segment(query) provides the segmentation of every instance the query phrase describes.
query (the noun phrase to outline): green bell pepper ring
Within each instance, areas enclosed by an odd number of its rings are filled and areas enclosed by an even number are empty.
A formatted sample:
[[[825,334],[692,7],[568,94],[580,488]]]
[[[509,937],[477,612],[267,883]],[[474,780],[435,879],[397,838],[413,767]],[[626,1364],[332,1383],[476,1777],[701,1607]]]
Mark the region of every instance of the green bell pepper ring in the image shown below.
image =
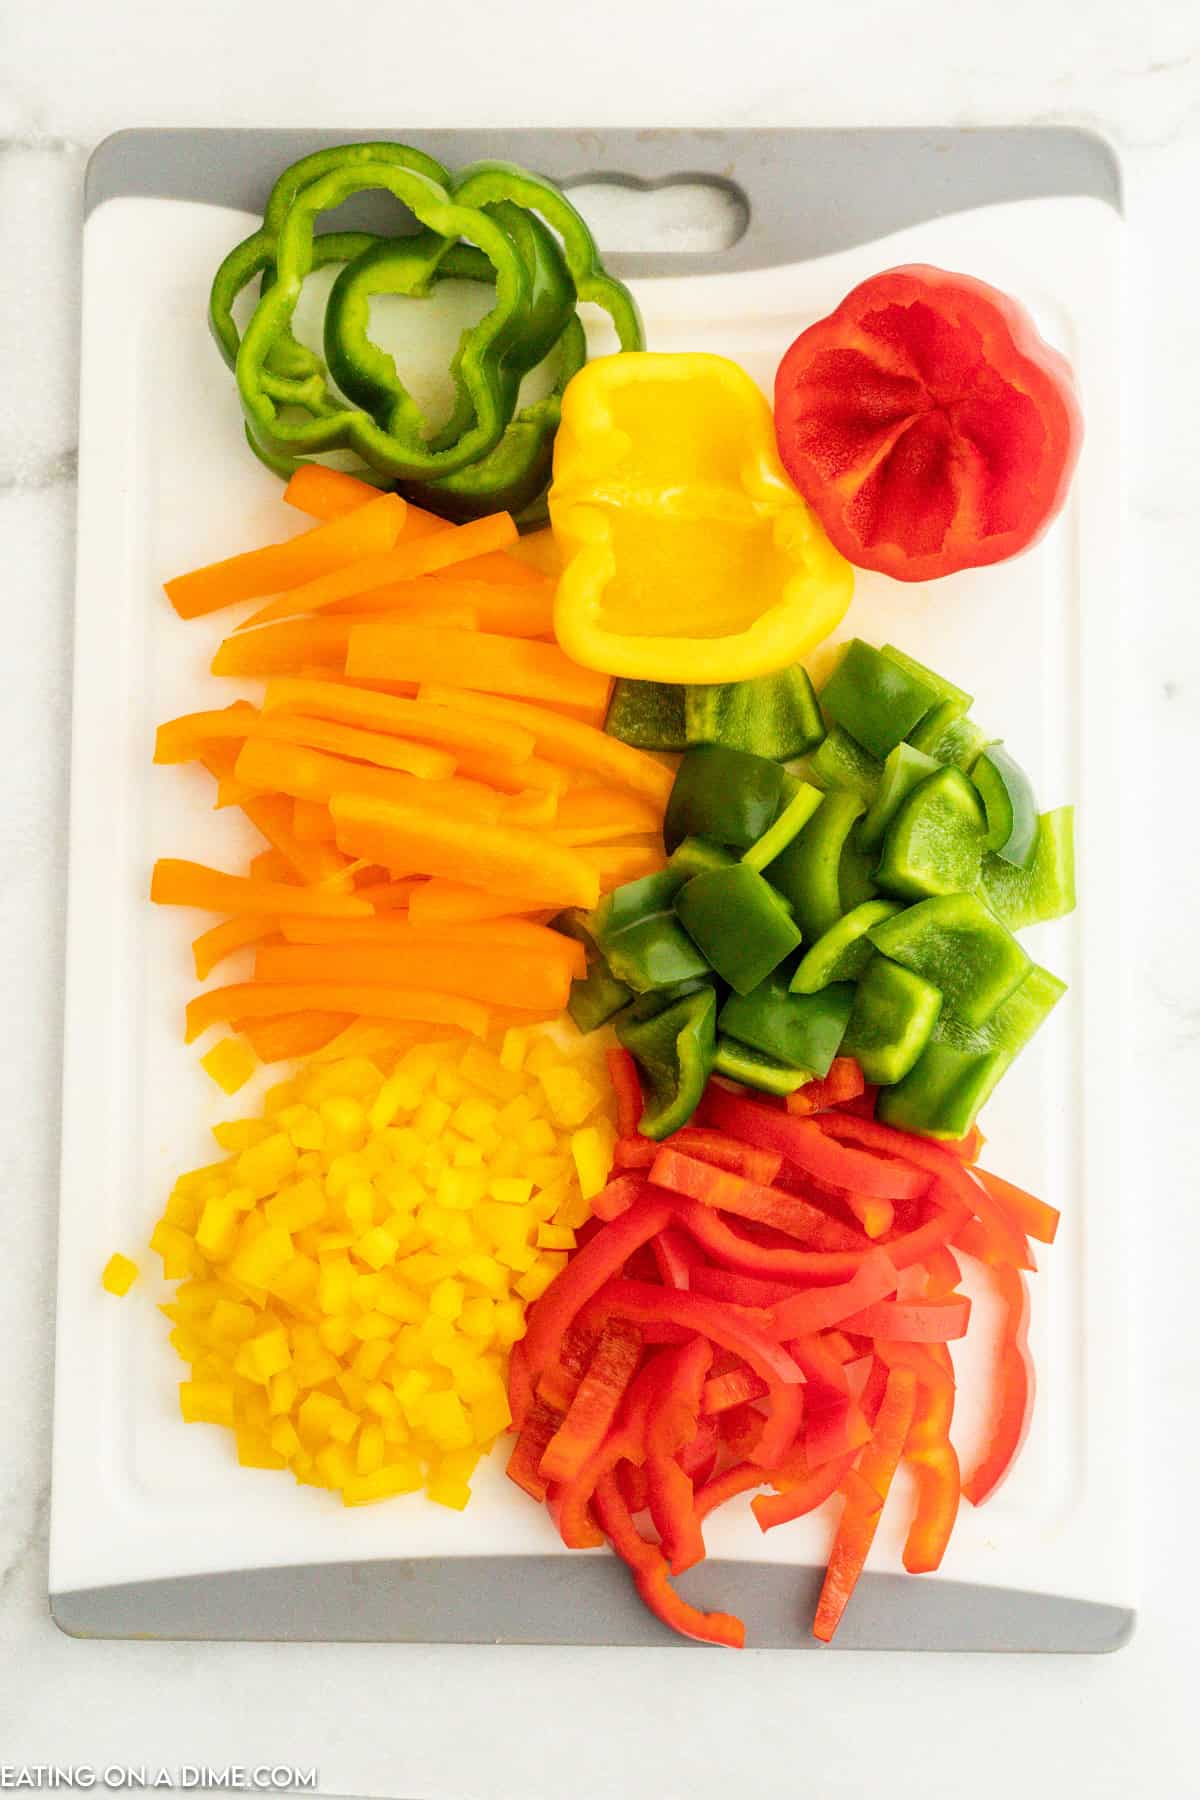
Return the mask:
[[[615,682],[604,729],[620,741],[642,749],[670,752],[682,752],[687,746],[685,722],[685,687],[676,684],[619,677]]]
[[[805,782],[797,782],[793,793],[787,799],[777,818],[760,839],[743,853],[742,862],[757,871],[761,871],[777,858],[804,826],[822,804],[823,796],[820,790]]]
[[[779,764],[767,759],[713,745],[691,747],[681,760],[665,812],[663,834],[668,855],[688,836],[701,836],[738,851],[748,849],[761,837],[777,816],[786,773]]]
[[[806,942],[818,939],[836,923],[846,909],[842,903],[839,873],[849,834],[864,810],[864,801],[852,791],[836,790],[827,793],[816,811],[778,857],[765,870],[766,877],[792,905],[796,921]]]
[[[914,787],[931,775],[936,774],[942,765],[934,758],[906,743],[895,745],[885,760],[877,793],[855,834],[857,845],[865,851],[876,849],[882,841],[887,829],[903,801]]]
[[[823,934],[808,950],[796,968],[791,985],[795,993],[814,993],[835,981],[856,980],[864,971],[876,952],[867,934],[874,926],[902,911],[901,903],[883,900],[869,900],[849,911]]]
[[[744,862],[695,876],[678,891],[674,901],[676,916],[717,975],[739,994],[749,993],[800,944],[800,932],[796,929],[785,903],[757,871]]]
[[[808,1084],[813,1078],[811,1071],[790,1066],[727,1035],[719,1034],[717,1038],[714,1071],[746,1086],[779,1096],[785,1096]]]
[[[1019,943],[974,894],[960,893],[932,898],[909,907],[870,929],[869,936],[877,950],[924,978],[941,991],[947,1011],[967,1026],[982,1027],[1028,975],[1032,963]]]
[[[901,740],[905,739],[937,703],[937,694],[926,682],[859,638],[851,640],[836,670],[823,687],[820,697],[823,711],[873,757],[883,759]]]
[[[1070,914],[1075,904],[1074,809],[1068,805],[1041,815],[1032,862],[1028,869],[1021,869],[995,855],[984,855],[978,892],[996,917],[1012,931]]]
[[[1011,864],[1026,870],[1032,864],[1037,845],[1039,821],[1033,787],[1026,773],[999,743],[982,751],[971,772],[971,778],[983,801],[987,822],[984,849]]]
[[[720,1031],[792,1068],[808,1070],[812,1076],[825,1076],[837,1054],[852,1010],[855,989],[851,983],[836,983],[812,995],[794,994],[789,991],[788,975],[779,969],[746,995],[732,995],[723,1006],[718,1020]]]
[[[760,677],[739,682],[686,687],[686,741],[690,744],[713,743],[784,762],[807,753],[819,744],[826,732],[810,677],[800,664]]]
[[[843,1054],[857,1059],[867,1083],[882,1085],[897,1083],[910,1071],[928,1044],[943,1004],[941,991],[917,974],[876,953],[856,986],[854,1003],[842,1045]]]
[[[678,874],[668,870],[619,887],[606,897],[591,916],[591,930],[612,974],[638,993],[708,976],[709,964],[681,926],[674,912],[674,899],[683,882]]]
[[[513,240],[487,215],[455,203],[444,190],[414,170],[391,165],[365,163],[333,170],[298,193],[279,232],[276,259],[277,282],[260,299],[237,354],[237,377],[244,410],[256,438],[272,451],[283,452],[351,448],[382,473],[409,478],[451,474],[495,448],[507,421],[502,404],[502,364],[522,328],[530,278]],[[324,373],[314,373],[301,392],[273,375],[267,363],[271,351],[290,324],[304,278],[312,265],[314,218],[358,191],[378,188],[395,194],[430,230],[453,240],[465,235],[489,257],[496,271],[496,303],[460,348],[459,368],[475,409],[476,423],[449,449],[435,452],[395,434],[364,411],[349,407],[322,412],[331,398]],[[307,406],[311,416],[301,423],[282,416],[281,404]]]
[[[481,161],[462,170],[453,180],[452,193],[461,204],[482,208],[509,201],[540,216],[562,240],[563,252],[579,300],[599,305],[611,317],[622,351],[644,349],[644,330],[635,299],[625,285],[604,270],[595,241],[587,224],[566,196],[550,181],[518,166],[498,161]]]
[[[713,987],[706,985],[684,996],[646,1020],[624,1014],[615,1022],[618,1041],[635,1057],[650,1093],[638,1129],[644,1135],[658,1141],[686,1124],[699,1105],[714,1064],[716,999]]]
[[[944,767],[914,787],[902,802],[886,830],[876,875],[879,888],[899,897],[918,900],[930,896],[968,893],[979,882],[985,823],[981,800],[966,776],[956,768]]]

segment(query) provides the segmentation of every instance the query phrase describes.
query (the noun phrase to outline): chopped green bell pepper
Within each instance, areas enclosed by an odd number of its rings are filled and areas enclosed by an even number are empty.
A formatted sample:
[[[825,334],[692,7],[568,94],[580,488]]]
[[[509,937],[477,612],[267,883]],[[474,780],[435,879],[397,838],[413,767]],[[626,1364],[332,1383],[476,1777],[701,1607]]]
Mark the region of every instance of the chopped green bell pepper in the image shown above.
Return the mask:
[[[860,795],[866,809],[873,802],[882,774],[882,763],[866,751],[839,725],[834,724],[818,748],[808,759],[805,772],[810,780],[825,790],[848,790]]]
[[[855,980],[861,975],[877,952],[867,934],[871,929],[902,910],[901,903],[885,900],[869,900],[849,911],[824,933],[807,951],[798,964],[791,983],[792,991],[799,993],[814,993],[836,981]]]
[[[836,789],[826,794],[818,809],[786,848],[763,873],[791,904],[803,938],[812,941],[823,935],[844,913],[838,874],[849,834],[864,810],[864,803],[855,793]]]
[[[1027,976],[1032,965],[1024,949],[974,894],[961,893],[927,899],[870,928],[869,937],[878,950],[940,989],[947,1012],[967,1025],[981,1028]]]
[[[765,676],[734,683],[687,687],[686,694],[686,727],[688,744],[714,743],[783,762],[806,753],[820,743],[826,732],[810,677],[802,666],[796,665]]]
[[[1025,870],[1032,863],[1036,847],[1039,821],[1033,788],[1027,774],[1001,744],[997,743],[982,751],[971,772],[971,778],[983,801],[987,822],[984,849]]]
[[[820,693],[821,705],[826,714],[876,759],[883,759],[902,740],[907,737],[937,702],[937,693],[928,683],[857,637],[850,642],[838,666]]]
[[[598,948],[614,977],[639,993],[708,975],[708,964],[679,923],[674,912],[674,899],[683,882],[676,872],[666,870],[620,887],[603,899],[591,917],[590,926]]]
[[[1021,869],[995,855],[984,856],[978,891],[994,914],[1012,931],[1070,914],[1075,905],[1074,809],[1069,805],[1041,815],[1032,861],[1028,869]]]
[[[883,1085],[898,1082],[912,1068],[930,1041],[943,1002],[940,990],[910,970],[876,953],[856,986],[854,1003],[842,1045],[843,1054],[856,1058],[868,1083]]]
[[[887,829],[903,801],[914,788],[931,775],[936,774],[941,766],[936,759],[906,743],[900,743],[885,758],[882,775],[876,795],[855,834],[855,843],[865,851],[875,849],[882,841]]]
[[[719,1034],[717,1038],[714,1072],[761,1091],[781,1096],[791,1093],[808,1084],[813,1078],[811,1071],[790,1066],[727,1035]]]
[[[981,800],[964,774],[955,768],[944,768],[913,788],[898,808],[885,834],[875,880],[884,891],[907,899],[970,892],[979,880],[985,820]]]
[[[938,702],[953,701],[957,704],[959,716],[965,715],[973,704],[973,696],[891,644],[885,644],[880,654],[914,679],[932,690]]]
[[[795,782],[793,777],[788,776],[788,783],[794,782],[795,790],[787,799],[777,818],[760,839],[743,854],[742,861],[753,869],[761,871],[781,853],[814,814],[823,801],[823,793],[809,783]]]
[[[672,853],[668,861],[668,868],[686,881],[698,875],[717,869],[735,866],[737,859],[728,851],[721,846],[701,837],[688,837]]]
[[[649,1018],[635,1018],[623,1013],[614,1027],[620,1044],[635,1057],[650,1092],[638,1131],[656,1141],[685,1125],[699,1104],[714,1064],[716,1045],[716,997],[713,988],[707,985],[681,997]]]
[[[701,836],[736,850],[749,849],[764,833],[777,816],[785,774],[781,764],[750,754],[713,745],[690,747],[680,763],[666,809],[663,829],[664,841],[669,855],[688,836]]]
[[[731,996],[722,1007],[718,1022],[721,1032],[796,1069],[807,1069],[813,1076],[824,1076],[837,1055],[853,1005],[855,987],[849,983],[835,983],[811,995],[791,993],[788,974],[779,969],[748,994]]]
[[[908,737],[911,745],[929,755],[943,765],[954,766],[966,773],[970,772],[983,749],[992,741],[984,730],[960,712],[957,702],[951,700],[941,703]]]
[[[587,1034],[607,1023],[625,1008],[634,998],[632,989],[614,977],[603,959],[598,959],[590,965],[587,975],[572,982],[567,1003],[567,1011],[581,1033]]]
[[[756,870],[744,863],[698,875],[684,885],[675,896],[675,913],[716,974],[739,994],[749,993],[800,944],[800,934],[780,896]]]
[[[615,683],[605,723],[606,732],[623,742],[642,749],[669,752],[684,751],[688,742],[685,724],[685,688],[678,684],[619,677]]]

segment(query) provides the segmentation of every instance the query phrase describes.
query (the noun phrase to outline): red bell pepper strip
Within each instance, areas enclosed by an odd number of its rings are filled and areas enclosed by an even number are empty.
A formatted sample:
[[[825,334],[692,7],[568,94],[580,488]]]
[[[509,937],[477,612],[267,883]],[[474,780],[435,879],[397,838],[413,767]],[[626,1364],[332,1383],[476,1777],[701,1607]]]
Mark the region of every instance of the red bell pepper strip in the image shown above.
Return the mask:
[[[1030,1272],[1036,1272],[1037,1263],[1027,1239],[1018,1233],[1015,1246],[1007,1230],[998,1232],[978,1218],[972,1218],[965,1222],[952,1239],[954,1248],[990,1266],[1006,1265]]]
[[[713,1355],[711,1344],[698,1337],[689,1344],[659,1359],[658,1394],[651,1402],[645,1427],[647,1504],[672,1574],[678,1575],[704,1558],[705,1549],[699,1521],[695,1518],[693,1484],[676,1459],[680,1451],[698,1432],[702,1389]]]
[[[902,1301],[880,1301],[840,1321],[844,1330],[870,1337],[912,1343],[943,1343],[966,1336],[972,1304],[967,1296],[957,1295],[940,1300]]]
[[[977,1125],[973,1125],[965,1137],[955,1140],[939,1139],[940,1146],[966,1164],[976,1164],[986,1141]]]
[[[663,1141],[666,1146],[728,1170],[765,1185],[773,1183],[779,1174],[783,1158],[777,1153],[743,1144],[721,1132],[689,1125],[681,1128]],[[619,1138],[614,1148],[614,1166],[623,1169],[649,1169],[663,1146],[638,1134]]]
[[[597,1334],[583,1331],[572,1325],[565,1334],[558,1358],[544,1370],[538,1379],[536,1389],[537,1395],[549,1406],[565,1414],[572,1404],[584,1375],[594,1354],[598,1340]]]
[[[1008,1181],[976,1166],[973,1172],[976,1180],[982,1184],[996,1203],[1009,1214],[1015,1225],[1037,1241],[1046,1244],[1054,1243],[1061,1215],[1056,1209]]]
[[[627,1173],[619,1175],[609,1181],[601,1191],[592,1197],[591,1204],[593,1216],[604,1222],[610,1222],[629,1210],[638,1199],[646,1193],[647,1183],[640,1174]],[[648,1144],[649,1140],[638,1138],[637,1142]]]
[[[891,1367],[906,1365],[913,1369],[919,1384],[914,1414],[905,1445],[904,1459],[913,1469],[917,1483],[917,1505],[903,1551],[904,1567],[911,1573],[929,1572],[940,1566],[956,1521],[961,1491],[958,1457],[949,1438],[956,1392],[951,1367],[943,1365],[932,1352],[909,1344],[879,1344],[878,1355]]]
[[[731,1268],[768,1279],[798,1279],[819,1285],[844,1282],[853,1276],[873,1250],[864,1242],[863,1250],[825,1252],[779,1248],[744,1237],[709,1208],[679,1197],[672,1207],[676,1218],[709,1254]],[[932,1249],[956,1235],[968,1218],[966,1208],[954,1203],[934,1215],[915,1230],[892,1239],[884,1247],[889,1259],[898,1270],[920,1262]]]
[[[762,1434],[764,1421],[761,1414],[753,1404],[744,1404],[717,1415],[716,1420],[722,1443],[728,1456],[737,1461],[756,1461],[755,1452]]]
[[[606,1437],[622,1399],[636,1371],[643,1347],[639,1331],[623,1321],[613,1320],[604,1328],[563,1421],[544,1451],[539,1472],[545,1480],[560,1482],[573,1478]]]
[[[835,1126],[865,1124],[840,1111],[822,1113],[811,1119],[798,1118],[711,1083],[704,1099],[706,1121],[748,1143],[779,1151],[791,1164],[829,1187],[887,1200],[918,1198],[927,1192],[930,1184],[925,1164],[890,1144],[880,1144],[883,1154],[876,1156],[829,1143]]]
[[[613,1167],[621,1171],[648,1170],[655,1158],[659,1147],[657,1142],[636,1133],[618,1138],[613,1150]],[[593,1210],[595,1210],[595,1199],[593,1199]],[[600,1216],[613,1216],[607,1213]]]
[[[738,1306],[768,1309],[796,1294],[794,1282],[770,1281],[736,1271],[718,1268],[705,1264],[694,1271],[692,1286],[696,1291]]]
[[[615,1552],[629,1565],[638,1591],[648,1608],[668,1627],[693,1639],[738,1648],[744,1647],[745,1633],[743,1622],[723,1612],[702,1613],[685,1602],[670,1585],[668,1567],[661,1550],[640,1536],[612,1475],[605,1475],[597,1483],[594,1505],[597,1517]]]
[[[886,1250],[871,1251],[848,1281],[839,1285],[800,1292],[774,1306],[770,1313],[770,1330],[778,1339],[792,1339],[838,1325],[855,1314],[896,1291],[897,1272]]]
[[[758,1495],[751,1504],[756,1521],[764,1533],[777,1526],[813,1511],[833,1496],[846,1478],[860,1452],[858,1446],[818,1468],[811,1469],[771,1495]]]
[[[768,1332],[772,1316],[763,1311],[736,1308],[693,1292],[674,1292],[640,1281],[612,1279],[589,1302],[588,1313],[596,1318],[623,1317],[638,1323],[671,1323],[738,1354],[768,1382],[799,1383],[803,1380],[800,1369]]]
[[[838,1249],[847,1248],[845,1229],[818,1207],[780,1189],[763,1185],[663,1146],[650,1170],[650,1179],[657,1186],[784,1233],[813,1248]]]
[[[743,1366],[711,1378],[705,1384],[702,1399],[702,1408],[705,1414],[716,1415],[759,1398],[768,1392],[767,1383],[749,1368]]]
[[[649,1407],[658,1393],[660,1356],[653,1356],[639,1369],[623,1400],[616,1421],[603,1443],[569,1482],[552,1484],[547,1498],[562,1540],[567,1548],[595,1548],[603,1539],[589,1513],[597,1481],[623,1463],[641,1469],[645,1459],[645,1433]]]
[[[620,1492],[633,1516],[647,1509],[647,1486],[644,1468],[640,1466],[623,1459],[616,1466],[614,1473]]]
[[[861,1225],[866,1235],[873,1241],[883,1238],[894,1226],[895,1211],[892,1201],[848,1192],[844,1196],[845,1203]]]
[[[696,1491],[694,1504],[697,1516],[702,1523],[714,1511],[736,1496],[767,1484],[770,1479],[770,1472],[751,1462],[741,1462],[732,1465],[710,1479]]]
[[[1034,1399],[1034,1372],[1028,1353],[1029,1293],[1021,1271],[1006,1265],[996,1265],[990,1269],[991,1278],[1005,1305],[1005,1319],[995,1367],[993,1416],[987,1448],[979,1465],[963,1480],[962,1493],[976,1507],[994,1492],[1008,1472],[1028,1430]]]
[[[862,1120],[836,1113],[827,1113],[814,1122],[821,1131],[840,1140],[861,1144],[902,1157],[940,1182],[980,1220],[998,1258],[1024,1268],[1032,1267],[1032,1253],[1022,1233],[1014,1226],[1006,1212],[958,1159],[930,1140],[871,1121]]]
[[[819,1599],[813,1629],[814,1635],[825,1643],[832,1639],[866,1562],[913,1419],[917,1390],[916,1376],[910,1367],[898,1366],[889,1370],[873,1438],[846,1479],[846,1500]]]
[[[671,1204],[641,1198],[631,1210],[605,1226],[573,1256],[529,1312],[524,1346],[529,1372],[536,1377],[554,1359],[569,1325],[587,1302],[623,1267],[631,1255],[671,1221]]]
[[[803,1334],[790,1341],[786,1346],[804,1374],[810,1390],[810,1399],[816,1398],[815,1390],[823,1388],[840,1395],[849,1395],[850,1383],[844,1362],[836,1352],[834,1340],[841,1335],[830,1331],[827,1338],[819,1333]]]
[[[534,1397],[533,1383],[529,1373],[522,1342],[518,1341],[511,1347],[508,1377],[508,1397],[513,1431],[520,1433]]]
[[[720,1438],[716,1423],[713,1419],[702,1417],[692,1440],[679,1451],[678,1458],[679,1465],[692,1482],[694,1491],[706,1483],[711,1478],[720,1448]]]
[[[618,1133],[620,1137],[631,1137],[637,1132],[644,1108],[644,1101],[636,1062],[631,1053],[615,1046],[607,1051],[607,1066],[617,1105]]]
[[[825,1077],[808,1082],[785,1099],[788,1112],[798,1116],[804,1116],[842,1104],[862,1096],[867,1089],[860,1066],[854,1058],[840,1057],[834,1059]]]
[[[655,1237],[652,1247],[663,1286],[683,1291],[690,1288],[694,1271],[702,1260],[686,1235],[677,1227],[669,1226]]]
[[[797,1386],[787,1387],[777,1384],[769,1390],[762,1431],[751,1458],[767,1469],[774,1469],[795,1447],[804,1423],[806,1402],[805,1389]]]
[[[506,1469],[507,1476],[539,1503],[546,1499],[548,1483],[539,1470],[546,1447],[562,1422],[564,1414],[535,1397],[528,1408],[519,1434],[511,1452]]]
[[[925,1260],[925,1273],[924,1296],[930,1299],[940,1299],[948,1296],[957,1288],[961,1279],[961,1269],[952,1251],[944,1244],[929,1253]]]

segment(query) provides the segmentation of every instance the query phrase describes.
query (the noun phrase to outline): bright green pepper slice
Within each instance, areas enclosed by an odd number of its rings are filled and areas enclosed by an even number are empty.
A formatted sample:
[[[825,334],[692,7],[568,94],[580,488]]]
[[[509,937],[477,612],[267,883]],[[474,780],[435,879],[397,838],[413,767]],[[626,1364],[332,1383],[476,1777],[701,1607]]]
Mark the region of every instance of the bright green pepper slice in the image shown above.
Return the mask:
[[[709,974],[709,964],[680,925],[674,913],[674,899],[682,883],[678,873],[668,870],[619,887],[606,897],[592,915],[590,926],[600,953],[604,956],[612,975],[639,994]]]
[[[857,637],[849,643],[838,666],[823,688],[820,695],[823,711],[873,757],[881,760],[912,731],[938,701],[936,691],[920,678]]]
[[[968,1026],[982,1027],[1025,979],[1032,965],[1024,949],[975,895],[963,893],[928,899],[869,929],[870,940],[880,952],[926,979],[941,991],[947,1012]]]
[[[688,836],[701,836],[738,851],[750,848],[764,833],[777,816],[785,775],[782,765],[760,757],[714,745],[703,745],[689,749],[680,763],[666,809],[663,829],[664,841],[669,855]]]
[[[668,868],[686,881],[698,875],[718,869],[735,866],[736,858],[721,846],[701,837],[688,837],[673,851],[668,861]]]
[[[984,849],[1011,864],[1026,870],[1033,861],[1037,844],[1039,821],[1032,784],[1025,772],[1000,743],[982,751],[971,772],[971,778],[983,801],[987,822]]]
[[[959,716],[965,715],[973,704],[973,696],[893,645],[885,644],[880,654],[910,676],[933,691],[939,702],[955,701]]]
[[[777,818],[760,839],[743,854],[742,861],[754,870],[761,871],[777,858],[822,804],[823,796],[820,790],[808,783],[795,781],[795,790],[787,799]],[[795,779],[789,776],[789,783]]]
[[[853,826],[864,810],[864,801],[854,793],[841,789],[827,793],[819,808],[765,872],[768,879],[792,905],[796,921],[804,938],[810,942],[822,936],[843,914],[839,874],[846,843]]]
[[[976,791],[960,770],[945,767],[916,786],[902,802],[887,829],[876,874],[878,885],[890,894],[909,899],[970,892],[979,880],[984,830],[983,808]]]
[[[910,792],[930,775],[936,774],[941,766],[935,759],[905,742],[894,747],[885,760],[877,793],[855,834],[856,844],[866,852],[881,844],[887,829],[899,808]]]
[[[630,745],[641,749],[671,752],[683,751],[687,746],[684,710],[686,689],[678,684],[619,677],[615,683],[605,723],[605,732]]]
[[[715,1072],[755,1089],[780,1096],[785,1096],[808,1084],[813,1078],[811,1071],[790,1066],[727,1035],[718,1034],[714,1067]]]
[[[857,984],[853,1006],[842,1047],[843,1054],[856,1058],[868,1083],[883,1085],[898,1082],[909,1072],[929,1043],[943,1002],[940,990],[910,970],[876,953]]]
[[[826,732],[810,677],[804,667],[797,665],[764,676],[739,682],[706,686],[689,685],[686,691],[686,728],[688,744],[714,743],[783,762],[806,753],[820,743]]]
[[[806,774],[811,781],[825,790],[848,790],[857,794],[864,802],[864,809],[872,804],[882,776],[882,762],[863,749],[840,725],[834,724],[820,746],[807,760]]]
[[[984,856],[978,892],[998,918],[1012,931],[1070,914],[1075,905],[1074,807],[1066,806],[1041,815],[1032,863],[1028,869],[1020,869],[994,855]]]
[[[956,701],[949,700],[935,708],[910,736],[909,742],[941,764],[956,767],[969,774],[981,753],[991,740],[984,730],[960,712]]]
[[[824,1076],[838,1053],[853,1004],[855,987],[849,983],[835,983],[811,995],[791,993],[788,974],[779,969],[748,994],[731,996],[720,1011],[719,1030],[795,1069],[808,1069],[814,1076]]]
[[[716,1001],[713,987],[706,985],[684,995],[649,1018],[632,1017],[636,1007],[619,1017],[615,1027],[618,1040],[636,1059],[650,1091],[638,1131],[656,1141],[685,1125],[699,1103],[714,1065]]]
[[[742,861],[730,868],[703,873],[688,881],[675,896],[675,911],[686,932],[703,953],[711,969],[738,994],[746,994],[767,977],[800,943],[800,934],[780,896],[758,872]]]
[[[869,900],[857,906],[843,916],[810,947],[798,964],[791,985],[795,993],[814,993],[836,981],[857,980],[877,953],[867,934],[874,927],[903,910],[900,903],[886,900]]]

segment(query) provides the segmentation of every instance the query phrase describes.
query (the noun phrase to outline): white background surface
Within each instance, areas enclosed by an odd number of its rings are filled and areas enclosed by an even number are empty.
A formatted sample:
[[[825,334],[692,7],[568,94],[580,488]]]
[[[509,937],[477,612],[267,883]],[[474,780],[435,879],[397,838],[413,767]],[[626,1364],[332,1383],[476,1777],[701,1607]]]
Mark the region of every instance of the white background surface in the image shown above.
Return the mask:
[[[1194,1196],[1200,964],[1194,949],[1194,786],[1200,667],[1194,612],[1200,252],[1193,223],[1200,162],[1200,25],[1194,4],[1014,0],[987,10],[952,0],[729,6],[618,0],[594,11],[543,0],[520,6],[363,0],[352,13],[301,0],[282,5],[51,1],[0,20],[0,538],[6,575],[0,741],[0,973],[8,1026],[0,1048],[0,1313],[6,1325],[0,1420],[0,1763],[317,1763],[326,1793],[502,1797],[715,1796],[728,1790],[825,1796],[1060,1795],[1183,1797],[1200,1791],[1192,1756],[1196,1488],[1194,1271],[1200,1239]],[[1150,1483],[1142,1625],[1130,1649],[1104,1660],[391,1648],[85,1644],[60,1638],[45,1614],[45,1564],[70,604],[72,582],[79,191],[86,153],[107,131],[130,124],[352,125],[365,120],[412,136],[433,125],[1088,123],[1109,131],[1125,159],[1133,266],[1153,322],[1131,388],[1129,604],[1141,626],[1119,729],[1145,774],[1145,807],[1127,822],[1126,853],[1144,872],[1142,933],[1130,934],[1141,999],[1130,1024],[1148,1080],[1142,1214],[1141,1444]]]

